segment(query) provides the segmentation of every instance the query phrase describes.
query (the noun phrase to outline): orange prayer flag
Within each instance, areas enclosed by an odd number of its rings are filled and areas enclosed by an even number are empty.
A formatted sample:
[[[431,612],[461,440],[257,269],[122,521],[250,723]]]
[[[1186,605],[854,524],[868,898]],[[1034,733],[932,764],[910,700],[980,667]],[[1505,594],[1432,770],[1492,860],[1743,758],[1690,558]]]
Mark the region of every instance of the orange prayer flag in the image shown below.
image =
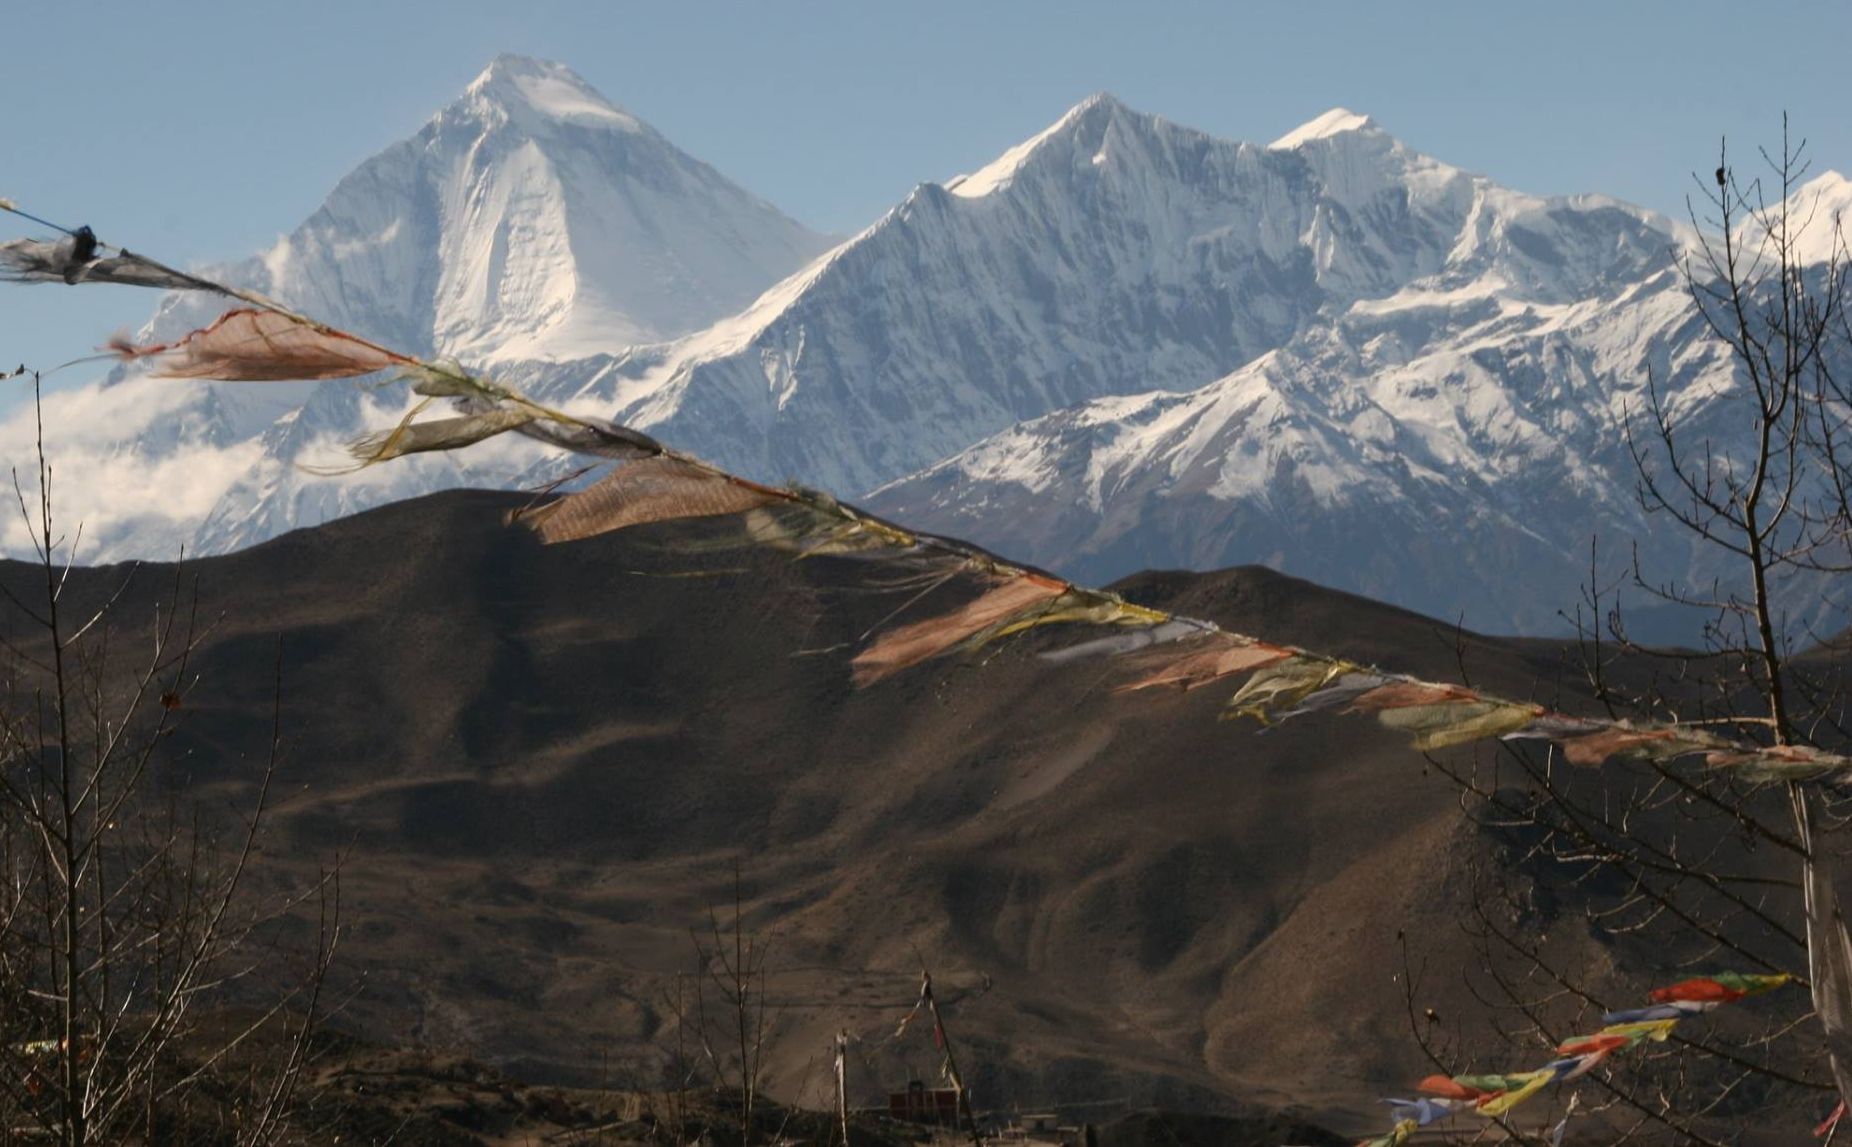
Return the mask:
[[[696,465],[668,457],[650,457],[622,464],[586,489],[565,496],[536,509],[513,516],[536,531],[545,544],[581,539],[641,524],[726,515],[769,505],[782,500],[777,491],[717,474]]]
[[[1069,589],[1064,583],[1030,574],[1005,579],[953,612],[889,630],[851,661],[856,685],[867,685],[951,650],[966,640],[1029,609],[1050,603]]]
[[[319,380],[352,377],[387,369],[417,366],[417,360],[378,348],[342,332],[316,327],[275,312],[241,309],[228,312],[207,327],[192,332],[171,343],[137,346],[123,339],[113,340],[108,347],[126,360],[152,359],[158,376],[233,381]]]
[[[1211,633],[1200,641],[1182,643],[1144,662],[1149,672],[1133,681],[1117,686],[1114,692],[1127,692],[1156,687],[1173,686],[1184,692],[1238,673],[1276,663],[1290,656],[1289,650],[1263,643],[1250,642],[1227,633]]]

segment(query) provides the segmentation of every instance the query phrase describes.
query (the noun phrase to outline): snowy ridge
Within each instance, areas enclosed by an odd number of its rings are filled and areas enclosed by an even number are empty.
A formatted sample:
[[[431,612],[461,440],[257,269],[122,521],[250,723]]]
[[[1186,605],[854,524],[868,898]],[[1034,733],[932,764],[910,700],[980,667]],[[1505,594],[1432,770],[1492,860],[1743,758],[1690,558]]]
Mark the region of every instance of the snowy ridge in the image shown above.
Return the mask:
[[[1045,131],[949,189],[924,184],[886,217],[732,321],[614,362],[574,394],[604,398],[623,416],[746,473],[861,492],[916,470],[1018,420],[1107,395],[1194,388],[1287,343],[1337,307],[1390,294],[1413,279],[1453,266],[1446,290],[1462,290],[1469,275],[1517,280],[1539,298],[1569,295],[1562,266],[1537,266],[1553,213],[1574,207],[1516,195],[1411,151],[1375,128],[1322,137],[1296,152],[1222,141],[1135,111],[1102,94],[1082,102]],[[1664,255],[1668,240],[1657,219],[1617,210],[1592,231],[1568,272],[1586,279],[1630,273]]]
[[[1274,141],[1269,147],[1276,149],[1294,149],[1309,142],[1325,139],[1343,133],[1375,128],[1375,122],[1368,116],[1355,113],[1346,108],[1336,107]]]
[[[972,175],[918,188],[871,226],[834,248],[685,155],[560,66],[504,56],[418,134],[356,169],[304,226],[231,274],[334,321],[412,350],[457,355],[559,407],[626,421],[750,477],[820,486],[915,522],[1098,581],[1151,565],[1211,566],[1254,561],[1490,629],[1551,630],[1585,574],[1589,534],[1646,539],[1651,558],[1693,573],[1692,556],[1640,518],[1617,427],[1652,375],[1697,427],[1732,435],[1730,366],[1694,316],[1673,268],[1690,230],[1611,198],[1527,196],[1408,148],[1368,117],[1337,108],[1265,147],[1217,139],[1094,95]],[[157,476],[179,487],[163,497],[99,496],[84,510],[103,557],[223,551],[394,499],[458,485],[526,486],[568,474],[578,463],[515,440],[330,478],[300,468],[337,461],[346,440],[404,415],[404,397],[335,383],[303,387],[191,386],[126,379],[69,399],[81,455],[118,486]],[[200,299],[169,299],[149,331],[161,336],[205,321]],[[1852,203],[1852,183],[1831,174],[1808,186],[1825,214]],[[9,450],[22,428],[0,426]]]
[[[1604,199],[1537,200],[1487,188],[1445,266],[1385,298],[1357,300],[1277,351],[1192,393],[1103,400],[1022,424],[874,495],[876,510],[1017,552],[1085,579],[1106,580],[1144,567],[1208,567],[1252,561],[1484,628],[1559,632],[1588,575],[1591,537],[1601,536],[1617,568],[1638,539],[1645,568],[1662,578],[1703,580],[1713,571],[1683,536],[1642,513],[1622,427],[1644,409],[1649,377],[1670,397],[1686,439],[1745,445],[1737,378],[1725,349],[1708,337],[1671,262],[1672,247],[1688,237],[1667,227],[1661,254],[1613,264],[1613,237],[1632,235],[1645,216]],[[1819,595],[1796,584],[1795,603],[1813,609]],[[1607,275],[1592,275],[1591,255],[1606,263]]]

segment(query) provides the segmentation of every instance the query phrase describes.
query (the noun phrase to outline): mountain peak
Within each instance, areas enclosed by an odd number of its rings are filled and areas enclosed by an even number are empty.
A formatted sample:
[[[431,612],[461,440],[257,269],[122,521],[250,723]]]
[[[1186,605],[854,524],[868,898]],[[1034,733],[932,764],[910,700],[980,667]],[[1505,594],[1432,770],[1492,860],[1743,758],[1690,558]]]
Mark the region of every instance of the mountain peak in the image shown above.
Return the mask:
[[[641,122],[606,99],[584,79],[564,64],[513,54],[497,55],[466,89],[465,100],[491,105],[530,128],[549,122],[564,123],[636,133],[646,130]]]
[[[1292,149],[1314,141],[1355,132],[1379,132],[1380,128],[1371,117],[1340,107],[1335,107],[1274,141],[1269,147],[1276,149]]]
[[[946,184],[946,189],[963,198],[981,197],[1008,186],[1031,158],[1053,141],[1080,134],[1096,134],[1108,124],[1139,116],[1109,92],[1101,91],[1092,94],[1071,107],[1051,125],[1008,150],[975,173],[955,178]]]
[[[1104,112],[1127,111],[1127,106],[1111,92],[1102,90],[1091,94],[1074,105],[1062,118],[1058,123],[1066,123],[1085,115],[1089,112],[1099,109]]]

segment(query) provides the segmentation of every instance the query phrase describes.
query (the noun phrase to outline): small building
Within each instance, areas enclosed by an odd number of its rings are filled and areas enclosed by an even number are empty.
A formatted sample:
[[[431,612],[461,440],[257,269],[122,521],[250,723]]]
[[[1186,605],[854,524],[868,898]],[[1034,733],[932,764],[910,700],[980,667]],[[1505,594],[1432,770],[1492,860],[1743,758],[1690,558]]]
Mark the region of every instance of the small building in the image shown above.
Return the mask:
[[[908,1083],[906,1090],[889,1093],[889,1116],[896,1120],[915,1123],[955,1125],[959,1122],[958,1092],[951,1088],[928,1088],[922,1081],[913,1080]]]

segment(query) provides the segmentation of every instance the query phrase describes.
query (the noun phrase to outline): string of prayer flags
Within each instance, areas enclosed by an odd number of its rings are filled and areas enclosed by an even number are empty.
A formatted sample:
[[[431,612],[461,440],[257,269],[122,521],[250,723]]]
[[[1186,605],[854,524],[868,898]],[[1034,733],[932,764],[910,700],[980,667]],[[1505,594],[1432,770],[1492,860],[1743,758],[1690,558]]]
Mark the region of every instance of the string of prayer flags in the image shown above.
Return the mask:
[[[1415,1085],[1425,1098],[1388,1100],[1394,1125],[1386,1135],[1361,1143],[1357,1147],[1400,1147],[1418,1128],[1468,1110],[1490,1118],[1505,1115],[1553,1083],[1574,1082],[1615,1054],[1646,1042],[1665,1042],[1680,1022],[1721,1005],[1763,993],[1793,981],[1790,974],[1754,974],[1725,972],[1686,980],[1648,993],[1654,1007],[1606,1013],[1600,1031],[1563,1040],[1554,1050],[1558,1058],[1534,1071],[1506,1074],[1430,1075]]]
[[[421,407],[394,427],[356,441],[351,451],[362,467],[415,453],[460,449],[509,430],[573,452],[619,462],[602,480],[516,517],[551,542],[584,538],[642,523],[744,514],[748,539],[801,555],[867,556],[968,571],[983,584],[979,597],[941,616],[877,631],[851,663],[855,684],[867,686],[937,656],[1055,623],[1118,627],[1122,631],[1042,654],[1053,662],[1122,657],[1127,675],[1112,691],[1126,695],[1169,686],[1183,692],[1247,674],[1223,709],[1226,717],[1248,716],[1264,724],[1323,711],[1373,714],[1383,726],[1407,734],[1417,750],[1432,751],[1492,738],[1547,740],[1572,764],[1591,766],[1626,760],[1661,762],[1702,754],[1708,767],[1759,783],[1838,777],[1852,780],[1852,758],[1806,746],[1759,746],[1686,725],[1577,718],[1458,686],[1425,682],[1216,628],[1213,624],[1143,608],[1006,561],[955,540],[911,533],[812,491],[764,487],[672,450],[630,428],[550,409],[514,389],[446,361],[421,361],[317,322],[257,294],[192,276],[99,242],[90,230],[56,228],[0,198],[0,208],[63,232],[62,239],[0,242],[0,276],[22,281],[115,282],[221,292],[247,305],[173,342],[149,346],[113,344],[125,358],[149,360],[163,376],[236,381],[335,379],[393,369],[425,398],[453,398],[458,416],[420,421]]]
[[[123,339],[112,340],[108,347],[125,360],[151,360],[158,377],[242,381],[320,380],[355,377],[393,368],[418,367],[417,360],[381,349],[346,333],[305,324],[292,317],[267,310],[239,309],[227,313],[211,324],[170,343],[138,346]]]

